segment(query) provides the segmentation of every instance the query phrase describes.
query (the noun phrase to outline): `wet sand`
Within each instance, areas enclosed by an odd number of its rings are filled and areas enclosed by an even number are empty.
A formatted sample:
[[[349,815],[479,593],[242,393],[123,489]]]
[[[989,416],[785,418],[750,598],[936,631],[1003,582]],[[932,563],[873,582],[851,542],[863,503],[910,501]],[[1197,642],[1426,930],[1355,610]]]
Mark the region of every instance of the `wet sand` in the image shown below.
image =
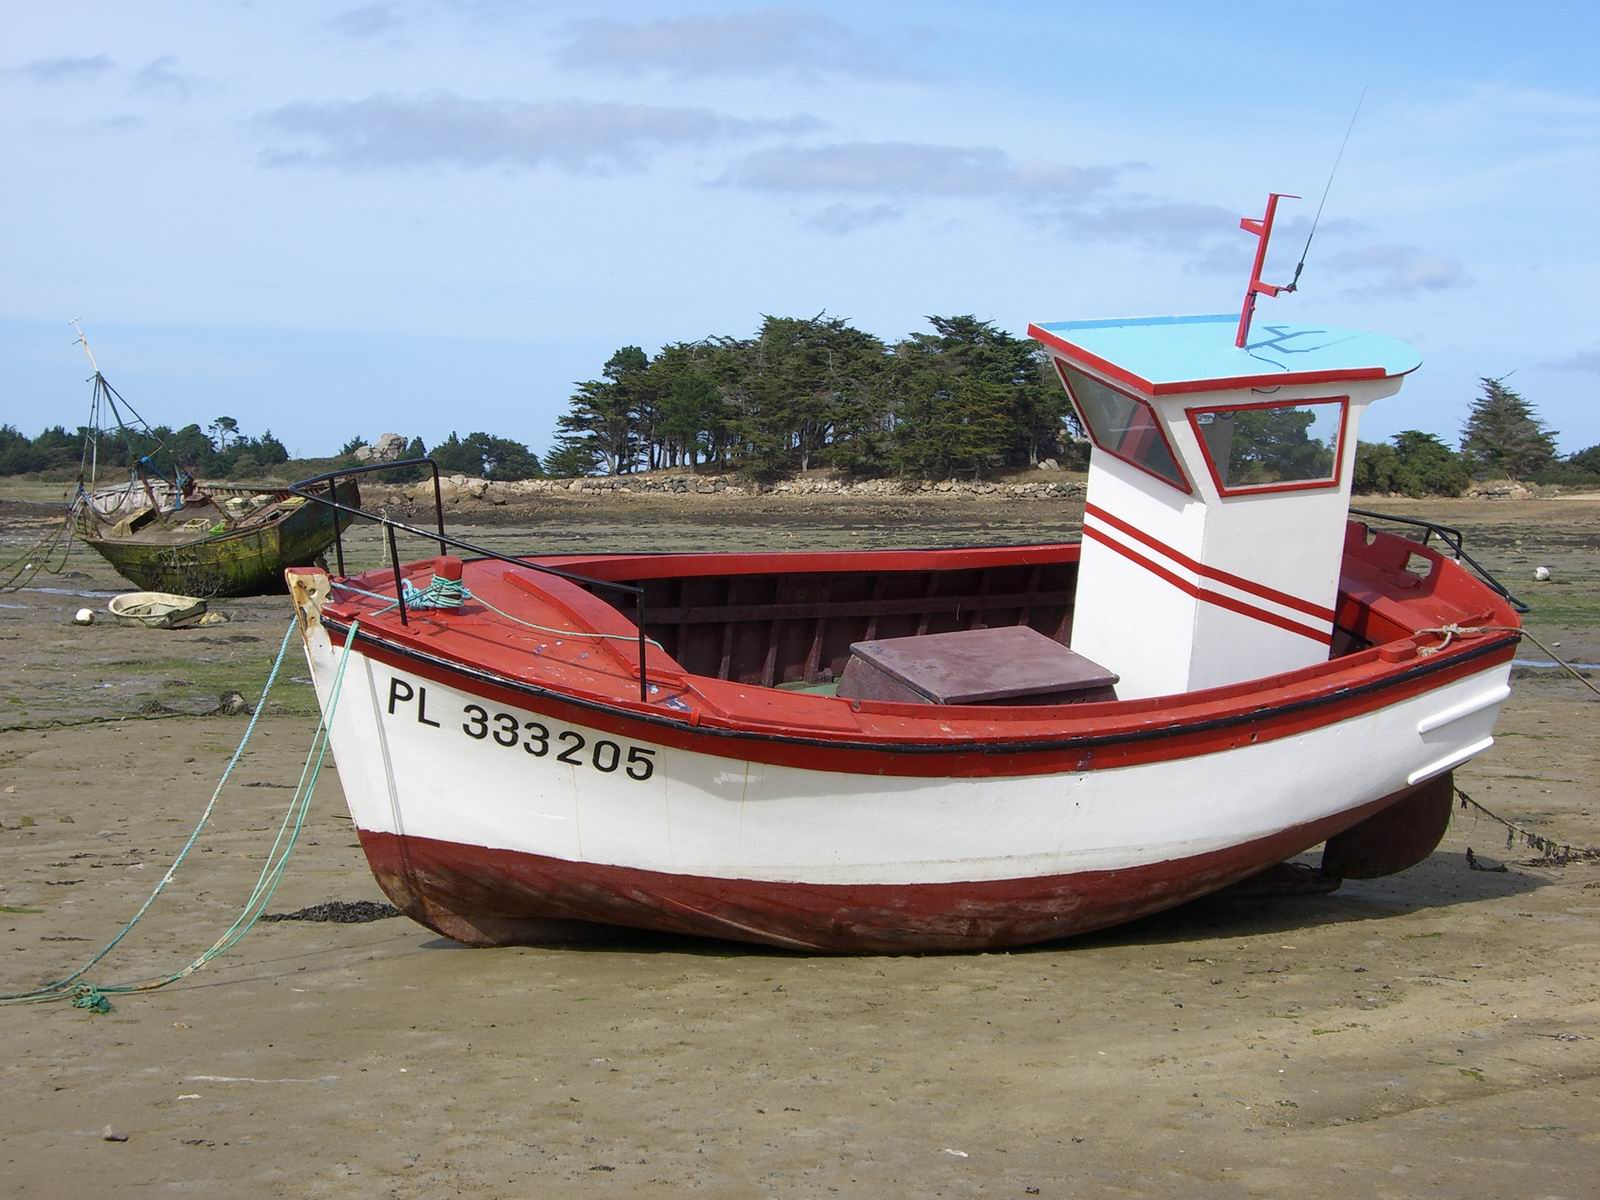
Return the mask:
[[[672,1194],[818,1196],[1590,1196],[1600,1155],[1600,862],[1547,865],[1490,820],[1467,811],[1420,868],[1315,898],[1205,902],[1100,935],[1013,954],[837,959],[630,933],[595,946],[466,951],[401,918],[360,925],[267,923],[190,980],[93,1016],[62,1006],[0,1009],[7,1052],[0,1098],[0,1151],[8,1195],[496,1196]],[[34,590],[0,597],[0,990],[16,990],[74,967],[134,911],[181,845],[244,728],[244,717],[206,716],[222,690],[257,691],[289,619],[282,597],[218,602],[230,624],[178,633],[70,624],[72,610],[105,599]],[[496,548],[771,547],[947,544],[1074,537],[1079,511],[1053,502],[557,499],[465,529]],[[118,983],[176,969],[227,927],[254,881],[314,729],[309,691],[294,652],[211,829],[148,918],[91,979]],[[1600,700],[1549,671],[1523,671],[1493,749],[1457,777],[1488,808],[1558,842],[1600,846]],[[1529,628],[1571,658],[1600,662],[1600,500],[1373,504],[1462,526],[1470,548],[1535,605]],[[328,901],[377,900],[330,768],[273,911]],[[33,582],[74,594],[126,586],[80,547],[63,576]],[[37,537],[45,512],[0,499],[0,560]],[[351,554],[375,563],[376,539],[360,531]],[[1510,870],[1470,871],[1467,849]],[[1537,564],[1554,568],[1551,584],[1530,581]]]

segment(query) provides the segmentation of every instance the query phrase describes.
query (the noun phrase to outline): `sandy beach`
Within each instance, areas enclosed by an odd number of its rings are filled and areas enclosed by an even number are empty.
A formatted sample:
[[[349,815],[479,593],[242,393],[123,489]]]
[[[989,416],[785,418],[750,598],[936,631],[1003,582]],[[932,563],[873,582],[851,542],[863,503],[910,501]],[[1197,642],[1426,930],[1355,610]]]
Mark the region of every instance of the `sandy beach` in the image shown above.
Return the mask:
[[[1551,863],[1475,810],[1460,812],[1435,855],[1413,871],[1310,898],[1207,901],[1102,934],[1012,954],[833,958],[627,932],[586,945],[467,951],[401,918],[358,924],[272,922],[187,981],[92,1015],[60,1005],[0,1008],[5,1044],[0,1143],[7,1195],[381,1197],[594,1195],[827,1196],[1592,1196],[1600,1147],[1600,860]],[[285,597],[216,601],[230,623],[182,632],[121,628],[104,617],[105,598],[128,586],[80,546],[62,573],[0,597],[0,991],[18,991],[74,968],[135,910],[179,850],[245,728],[245,716],[210,715],[228,690],[254,700],[290,620]],[[1074,538],[1082,506],[1048,499],[611,497],[547,497],[454,530],[503,550],[869,547]],[[229,925],[254,882],[316,726],[303,660],[295,647],[211,828],[136,933],[88,977],[104,984],[164,974],[184,964]],[[1557,671],[1521,668],[1494,747],[1456,777],[1491,812],[1558,843],[1600,847],[1600,700]],[[1462,527],[1471,549],[1533,605],[1528,628],[1574,661],[1600,663],[1600,498],[1366,503]],[[378,900],[329,764],[273,912],[335,900]],[[52,519],[39,490],[0,490],[0,559],[21,552]],[[353,535],[355,560],[378,561],[371,529]],[[101,610],[94,626],[71,624],[79,606]],[[1470,870],[1467,850],[1508,870]]]

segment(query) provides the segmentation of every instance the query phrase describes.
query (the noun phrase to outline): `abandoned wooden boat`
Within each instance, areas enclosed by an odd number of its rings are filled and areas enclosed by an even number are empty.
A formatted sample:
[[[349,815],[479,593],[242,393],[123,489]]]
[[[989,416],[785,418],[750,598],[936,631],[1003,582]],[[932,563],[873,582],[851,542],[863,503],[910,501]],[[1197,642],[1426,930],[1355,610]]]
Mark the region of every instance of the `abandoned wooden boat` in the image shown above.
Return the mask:
[[[285,567],[314,563],[355,516],[337,507],[313,504],[288,489],[198,482],[176,460],[159,467],[157,457],[170,458],[153,429],[104,377],[80,329],[78,339],[91,366],[92,399],[79,486],[68,513],[77,537],[103,556],[123,576],[144,589],[203,597],[259,594],[282,590]],[[128,446],[145,440],[150,452],[134,455],[121,482],[114,486],[100,486],[99,438],[108,419],[129,436]],[[351,509],[359,507],[359,489],[353,480],[329,482],[328,497]]]
[[[126,593],[113,597],[107,604],[108,611],[119,624],[164,629],[183,628],[200,622],[207,613],[208,605],[205,599],[162,592],[141,591]]]
[[[355,519],[353,514],[313,503],[285,488],[260,488],[222,484],[195,484],[179,504],[172,487],[146,490],[137,473],[129,485],[98,491],[76,509],[78,538],[101,554],[121,575],[143,588],[206,597],[252,595],[282,590],[285,567],[313,564],[333,542],[338,531]],[[336,499],[350,509],[359,506],[359,488],[354,480],[340,481]]]
[[[1452,811],[1451,771],[1490,746],[1519,634],[1513,599],[1452,554],[1349,517],[1351,470],[1361,414],[1420,364],[1410,347],[1372,334],[1285,322],[1252,339],[1230,315],[1034,326],[1094,443],[1082,543],[956,549],[505,557],[436,533],[387,521],[392,567],[347,578],[298,568],[287,575],[350,811],[376,880],[403,912],[444,935],[478,946],[547,939],[603,923],[835,952],[978,950],[1040,942],[1115,924],[1220,890],[1326,842],[1320,866],[1328,881],[1393,873],[1421,861],[1438,843]],[[397,533],[435,538],[440,556],[403,564],[393,549]]]

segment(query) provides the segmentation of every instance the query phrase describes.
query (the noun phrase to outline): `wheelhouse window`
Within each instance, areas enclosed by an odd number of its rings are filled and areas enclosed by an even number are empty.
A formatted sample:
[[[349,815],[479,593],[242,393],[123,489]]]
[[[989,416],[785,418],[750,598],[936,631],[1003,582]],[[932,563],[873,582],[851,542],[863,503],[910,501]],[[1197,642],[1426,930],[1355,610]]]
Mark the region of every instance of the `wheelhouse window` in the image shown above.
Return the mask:
[[[1346,397],[1189,409],[1187,414],[1219,492],[1224,495],[1325,488],[1337,486],[1347,408]]]
[[[1179,465],[1154,411],[1147,402],[1123,392],[1055,359],[1055,366],[1085,428],[1096,447],[1154,476],[1187,493],[1193,490]]]

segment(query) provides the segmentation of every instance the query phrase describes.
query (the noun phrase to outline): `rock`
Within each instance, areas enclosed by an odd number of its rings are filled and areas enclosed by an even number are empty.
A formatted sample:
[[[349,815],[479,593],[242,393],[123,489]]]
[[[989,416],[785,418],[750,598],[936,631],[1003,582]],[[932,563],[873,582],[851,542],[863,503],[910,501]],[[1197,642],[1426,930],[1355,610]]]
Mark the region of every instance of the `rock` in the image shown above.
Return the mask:
[[[120,1143],[128,1141],[128,1135],[108,1124],[101,1131],[101,1139],[108,1142]]]
[[[1551,577],[1551,572],[1549,567],[1541,565],[1535,568],[1534,579],[1541,582],[1548,581]]]
[[[1037,463],[1038,469],[1048,471],[1058,471],[1060,468],[1056,459],[1048,458]]]
[[[387,432],[380,435],[376,442],[369,447],[372,461],[386,462],[400,460],[404,455],[407,444],[405,437],[395,433]]]
[[[233,716],[242,715],[247,715],[253,712],[253,708],[246,700],[242,694],[236,691],[229,691],[220,693],[218,707],[213,711],[217,715]]]

